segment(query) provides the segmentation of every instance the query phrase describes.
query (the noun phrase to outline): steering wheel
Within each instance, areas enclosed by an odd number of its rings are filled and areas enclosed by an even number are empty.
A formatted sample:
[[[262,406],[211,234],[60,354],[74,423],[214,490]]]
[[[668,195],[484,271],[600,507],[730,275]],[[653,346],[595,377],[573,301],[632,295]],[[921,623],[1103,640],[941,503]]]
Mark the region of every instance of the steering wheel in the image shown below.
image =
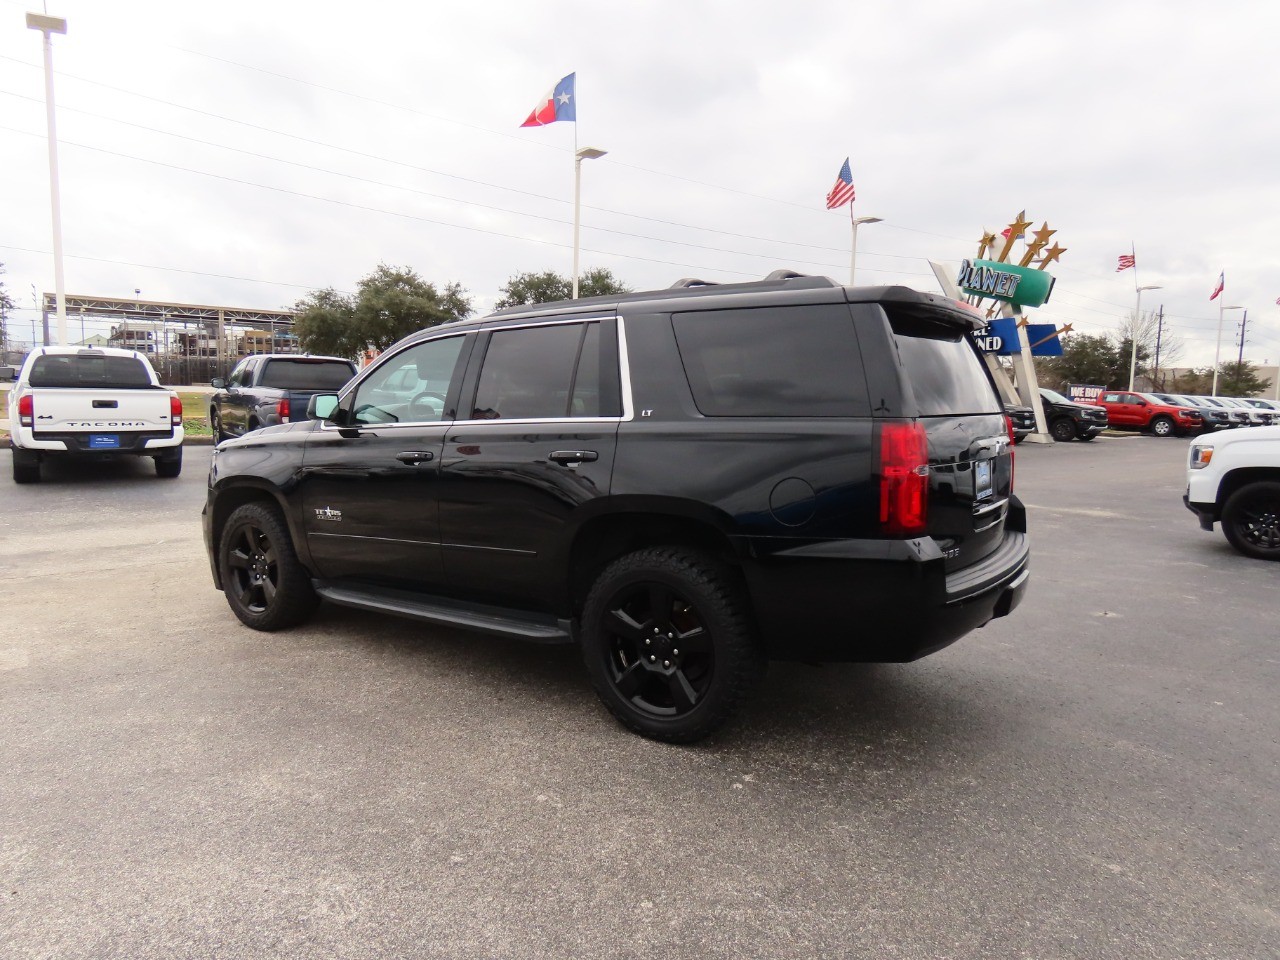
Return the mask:
[[[446,397],[438,393],[426,391],[418,394],[408,403],[408,419],[414,421],[435,420],[441,417]]]

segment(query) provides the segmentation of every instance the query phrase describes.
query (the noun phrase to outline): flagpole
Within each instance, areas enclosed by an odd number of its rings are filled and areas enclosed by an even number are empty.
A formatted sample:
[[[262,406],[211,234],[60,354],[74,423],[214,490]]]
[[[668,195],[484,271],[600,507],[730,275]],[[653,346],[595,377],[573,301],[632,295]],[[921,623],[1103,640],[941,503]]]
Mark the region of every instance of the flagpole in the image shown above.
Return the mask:
[[[1222,333],[1224,317],[1225,289],[1225,271],[1221,273],[1223,290],[1218,293],[1219,305],[1219,317],[1212,384],[1210,396],[1217,396],[1217,390]]]
[[[851,201],[848,205],[850,216],[852,236],[850,267],[850,286],[855,286],[856,255],[857,247],[857,229],[858,225],[853,213]]]

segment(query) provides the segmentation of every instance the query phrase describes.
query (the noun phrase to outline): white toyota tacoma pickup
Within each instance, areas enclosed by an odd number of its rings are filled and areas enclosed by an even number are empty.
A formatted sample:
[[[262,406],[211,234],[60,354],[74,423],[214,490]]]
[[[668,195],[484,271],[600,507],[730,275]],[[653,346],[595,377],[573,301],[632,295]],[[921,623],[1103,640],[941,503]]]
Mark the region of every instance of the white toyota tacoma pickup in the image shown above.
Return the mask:
[[[1259,559],[1280,560],[1280,426],[1267,426],[1216,434],[1198,439],[1190,445],[1187,491],[1183,503],[1198,516],[1203,529],[1211,531],[1215,522],[1220,522],[1228,542],[1241,553]]]
[[[42,461],[55,457],[149,456],[155,459],[157,476],[173,478],[181,474],[183,433],[181,401],[176,394],[162,386],[144,355],[124,349],[53,346],[35,349],[27,358],[8,396],[14,482],[31,483],[39,481]]]

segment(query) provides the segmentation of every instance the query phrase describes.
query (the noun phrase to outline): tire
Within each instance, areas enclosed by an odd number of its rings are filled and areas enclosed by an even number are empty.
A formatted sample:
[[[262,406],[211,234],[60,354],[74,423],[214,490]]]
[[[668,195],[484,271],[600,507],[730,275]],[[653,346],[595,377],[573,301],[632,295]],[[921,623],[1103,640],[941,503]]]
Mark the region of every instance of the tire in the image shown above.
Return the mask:
[[[225,595],[234,613],[246,625],[256,630],[273,631],[296,625],[309,617],[318,603],[309,575],[298,559],[285,522],[279,510],[272,504],[257,502],[243,505],[232,512],[223,526],[219,547],[219,569]]]
[[[215,446],[228,437],[223,433],[220,415],[217,408],[211,408],[209,416],[210,424]]]
[[[176,478],[181,474],[183,454],[181,445],[170,452],[155,458],[155,467],[157,476],[161,478]]]
[[[1280,481],[1256,481],[1240,488],[1230,495],[1224,506],[1221,519],[1223,531],[1228,541],[1237,551],[1252,558],[1275,561],[1280,559]]]
[[[1074,423],[1070,419],[1064,418],[1057,418],[1050,425],[1050,433],[1055,441],[1060,442],[1067,442],[1076,438],[1077,434]]]
[[[1160,416],[1152,420],[1150,425],[1150,429],[1153,434],[1158,437],[1168,437],[1175,435],[1175,425],[1170,417]]]
[[[612,562],[592,585],[582,616],[582,648],[586,666],[599,698],[623,725],[647,737],[672,743],[689,743],[701,739],[722,725],[749,693],[764,666],[744,588],[735,570],[704,554],[676,546],[640,550]]]
[[[1096,439],[1097,433],[1078,433],[1076,439],[1087,442]]]
[[[12,462],[13,480],[15,484],[28,484],[40,482],[41,474],[39,455],[32,451],[12,447]]]

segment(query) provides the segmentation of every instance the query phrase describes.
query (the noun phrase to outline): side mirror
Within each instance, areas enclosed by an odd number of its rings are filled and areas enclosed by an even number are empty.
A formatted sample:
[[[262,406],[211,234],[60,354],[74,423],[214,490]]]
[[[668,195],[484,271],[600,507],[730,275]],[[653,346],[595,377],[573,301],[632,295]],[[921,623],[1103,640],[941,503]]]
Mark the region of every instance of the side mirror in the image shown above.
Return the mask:
[[[211,386],[216,389],[220,390],[225,388],[225,380],[222,378],[215,378],[210,381]]]
[[[307,415],[310,420],[329,420],[338,407],[338,395],[334,393],[321,393],[310,396],[307,406]]]

